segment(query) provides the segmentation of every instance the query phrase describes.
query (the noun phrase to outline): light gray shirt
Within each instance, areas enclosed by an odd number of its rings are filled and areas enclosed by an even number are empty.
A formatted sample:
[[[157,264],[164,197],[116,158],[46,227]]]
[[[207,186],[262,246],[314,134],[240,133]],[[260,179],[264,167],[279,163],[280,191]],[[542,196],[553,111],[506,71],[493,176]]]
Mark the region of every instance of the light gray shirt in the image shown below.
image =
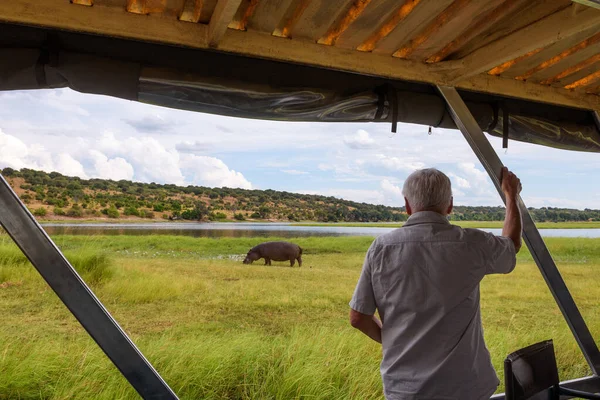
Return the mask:
[[[487,274],[512,272],[516,263],[516,254],[513,240],[474,229],[464,229],[450,224],[444,216],[435,212],[426,211],[413,214],[403,227],[378,237],[368,250],[364,264],[350,307],[361,313],[371,315],[378,311],[382,321],[382,337],[383,359],[380,367],[386,400],[471,400],[488,399],[500,383],[492,366],[489,352],[485,346],[480,314],[480,281]]]

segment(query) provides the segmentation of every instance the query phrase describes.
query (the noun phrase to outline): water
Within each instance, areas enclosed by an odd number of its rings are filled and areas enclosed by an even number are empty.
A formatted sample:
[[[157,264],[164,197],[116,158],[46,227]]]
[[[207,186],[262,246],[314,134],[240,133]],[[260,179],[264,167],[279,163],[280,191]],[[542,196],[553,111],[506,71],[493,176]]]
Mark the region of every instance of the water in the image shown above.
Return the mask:
[[[287,238],[294,237],[329,236],[378,236],[397,228],[377,227],[346,227],[333,225],[329,226],[294,226],[288,223],[186,223],[160,222],[158,223],[103,223],[59,224],[47,223],[43,225],[45,230],[50,234],[101,235],[179,235],[197,237],[263,237],[274,236]],[[600,229],[540,229],[542,237],[575,237],[600,238]],[[502,229],[481,229],[496,234],[500,234]]]

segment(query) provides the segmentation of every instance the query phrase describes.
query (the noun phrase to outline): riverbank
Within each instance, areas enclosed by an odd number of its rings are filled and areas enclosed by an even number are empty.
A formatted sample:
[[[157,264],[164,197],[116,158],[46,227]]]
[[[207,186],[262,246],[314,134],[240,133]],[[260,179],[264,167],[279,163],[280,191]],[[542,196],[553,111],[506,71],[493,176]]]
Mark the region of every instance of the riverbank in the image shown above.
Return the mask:
[[[54,235],[54,239],[116,319],[182,399],[382,399],[379,373],[380,347],[349,326],[347,304],[356,283],[365,253],[373,238],[366,237],[319,237],[294,239],[305,251],[303,268],[291,268],[284,263],[242,265],[241,258],[254,244],[279,238],[197,238],[174,236],[84,236]],[[0,315],[4,315],[0,330],[0,398],[95,399],[135,399],[139,398],[5,235],[0,235]],[[554,338],[562,380],[590,374],[584,360],[526,248],[518,256],[518,266],[512,275],[487,277],[482,284],[482,314],[487,342],[497,371],[502,376],[502,359],[511,351],[543,339]],[[593,334],[600,331],[600,316],[596,311],[600,288],[596,283],[600,262],[600,239],[572,239],[548,238],[547,243]]]
[[[237,225],[252,224],[275,224],[304,227],[332,227],[395,228],[402,227],[403,223],[391,223],[386,222],[376,223],[325,223],[312,221],[296,222],[268,220],[227,221],[227,220],[204,222],[180,220],[173,221],[159,220],[151,220],[139,218],[119,219],[102,218],[92,219],[62,218],[60,219],[39,219],[40,224],[109,224],[113,225],[128,224],[145,224],[149,225],[165,223],[188,224],[210,223],[219,224],[233,224]],[[540,229],[600,229],[600,221],[580,221],[576,222],[539,222],[535,225]],[[493,229],[500,229],[503,225],[503,221],[449,221],[453,224],[466,228]]]
[[[600,229],[600,221],[583,221],[579,222],[539,222],[535,224],[539,229]],[[322,226],[359,227],[384,227],[388,228],[397,227],[401,227],[403,223],[389,223],[385,222],[379,223],[331,223],[309,222],[303,222],[301,223],[292,223],[291,226],[311,226],[315,227]],[[449,221],[453,224],[466,228],[493,229],[498,229],[503,227],[503,221]]]

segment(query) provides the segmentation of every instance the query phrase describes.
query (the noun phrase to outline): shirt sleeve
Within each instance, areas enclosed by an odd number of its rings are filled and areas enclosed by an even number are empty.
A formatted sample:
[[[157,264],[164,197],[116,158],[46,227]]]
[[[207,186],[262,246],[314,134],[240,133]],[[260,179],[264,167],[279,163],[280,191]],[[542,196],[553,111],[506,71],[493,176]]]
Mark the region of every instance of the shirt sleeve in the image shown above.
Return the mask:
[[[372,284],[371,267],[371,255],[373,251],[373,246],[372,244],[367,253],[359,279],[352,298],[349,304],[352,309],[366,315],[374,315],[376,308],[376,303]]]
[[[502,236],[498,236],[488,233],[486,235],[486,250],[484,256],[487,262],[486,265],[486,274],[507,274],[513,271],[516,265],[516,250],[513,242],[510,238]]]

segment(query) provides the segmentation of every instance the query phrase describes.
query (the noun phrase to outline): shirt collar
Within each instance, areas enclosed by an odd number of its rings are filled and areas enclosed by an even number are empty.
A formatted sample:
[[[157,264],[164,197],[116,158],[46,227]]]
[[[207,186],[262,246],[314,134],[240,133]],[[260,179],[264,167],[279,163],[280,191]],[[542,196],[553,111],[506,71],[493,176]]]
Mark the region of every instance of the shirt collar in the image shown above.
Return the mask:
[[[433,211],[420,211],[411,215],[408,219],[403,226],[410,226],[420,224],[428,224],[432,223],[445,224],[450,224],[446,216]]]

